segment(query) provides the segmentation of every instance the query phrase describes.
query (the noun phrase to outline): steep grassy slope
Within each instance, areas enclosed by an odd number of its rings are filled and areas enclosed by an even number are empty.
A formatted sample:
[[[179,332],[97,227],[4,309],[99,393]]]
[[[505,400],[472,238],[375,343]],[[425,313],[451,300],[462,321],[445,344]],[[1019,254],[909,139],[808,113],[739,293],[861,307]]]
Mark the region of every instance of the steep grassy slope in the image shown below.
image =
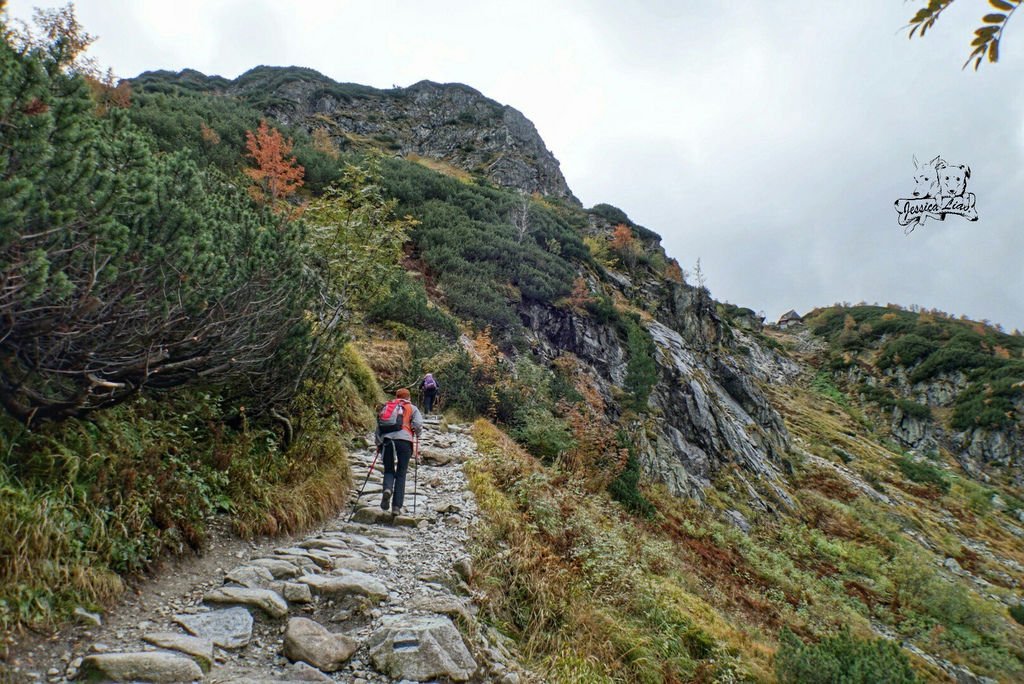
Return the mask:
[[[805,374],[806,389],[777,387],[772,396],[783,411],[797,445],[794,478],[810,543],[806,551],[787,550],[800,563],[806,563],[819,577],[818,586],[842,590],[862,618],[871,619],[879,633],[896,633],[916,647],[997,678],[1012,680],[1020,676],[1022,630],[1008,615],[1022,578],[1022,529],[1015,524],[1016,515],[991,505],[993,494],[1012,497],[1012,490],[990,488],[978,484],[959,468],[953,459],[936,454],[931,459],[911,456],[892,440],[886,425],[872,420],[858,406],[857,399],[844,393],[810,365]],[[794,344],[794,339],[780,336],[784,343]]]
[[[813,366],[806,365],[800,382],[771,390],[772,401],[781,410],[794,441],[788,486],[795,508],[782,516],[750,507],[736,469],[721,472],[703,507],[674,498],[658,485],[640,487],[653,509],[651,516],[629,516],[587,485],[589,472],[564,462],[543,468],[486,425],[477,425],[477,436],[490,458],[475,465],[473,483],[489,521],[478,540],[493,619],[521,642],[554,681],[715,681],[732,677],[772,680],[783,628],[812,641],[847,627],[860,639],[887,636],[905,644],[920,678],[943,681],[961,666],[1004,682],[1024,677],[1024,630],[1008,613],[1024,575],[1023,531],[1009,514],[988,504],[992,493],[965,476],[952,462],[914,463],[836,387],[821,383]],[[750,523],[749,532],[736,527],[737,511]],[[791,335],[777,334],[780,344],[796,344]]]

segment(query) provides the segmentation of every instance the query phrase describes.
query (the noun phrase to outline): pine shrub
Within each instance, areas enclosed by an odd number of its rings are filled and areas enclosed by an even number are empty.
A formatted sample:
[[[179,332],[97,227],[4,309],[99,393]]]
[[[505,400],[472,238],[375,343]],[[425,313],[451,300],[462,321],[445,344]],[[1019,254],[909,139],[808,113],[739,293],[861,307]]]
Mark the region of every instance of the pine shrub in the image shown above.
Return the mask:
[[[573,448],[575,443],[568,425],[565,420],[556,417],[544,406],[532,406],[520,411],[517,416],[516,423],[510,434],[533,455],[546,461],[551,462],[564,452]]]
[[[612,482],[609,487],[609,492],[613,498],[621,503],[632,512],[650,518],[655,514],[655,508],[643,495],[638,488],[641,472],[639,461],[631,454],[628,459],[625,467]]]
[[[950,484],[948,476],[940,469],[927,463],[915,461],[908,457],[903,456],[896,459],[896,464],[905,477],[916,483],[934,487],[944,494],[949,492]]]
[[[155,155],[151,141],[122,108],[98,115],[84,78],[61,68],[58,45],[21,53],[5,41],[0,44],[0,99],[8,113],[0,157],[0,278],[6,285],[0,299],[0,317],[7,323],[0,331],[0,401],[7,412],[25,422],[65,418],[122,402],[144,387],[168,388],[202,380],[273,393],[301,357],[309,336],[303,317],[311,290],[303,264],[301,225],[281,223],[252,205],[248,196],[217,169],[200,166],[184,152]]]
[[[805,644],[786,628],[780,636],[780,647],[776,657],[776,674],[781,684],[914,684],[919,680],[910,666],[909,660],[897,644],[884,640],[864,640],[852,636],[848,629],[844,629],[834,636],[827,637],[816,644]]]
[[[658,379],[657,366],[655,360],[655,345],[647,331],[643,329],[638,320],[632,317],[624,317],[622,320],[626,329],[628,357],[624,389],[630,394],[626,405],[638,413],[646,410],[649,397]]]

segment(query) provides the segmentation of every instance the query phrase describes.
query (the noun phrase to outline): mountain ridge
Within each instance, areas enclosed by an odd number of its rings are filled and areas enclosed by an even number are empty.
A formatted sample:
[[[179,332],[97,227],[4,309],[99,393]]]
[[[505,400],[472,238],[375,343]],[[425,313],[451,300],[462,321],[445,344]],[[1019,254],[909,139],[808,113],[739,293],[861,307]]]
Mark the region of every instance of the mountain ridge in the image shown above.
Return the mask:
[[[131,81],[150,89],[156,82],[184,83],[190,88],[239,97],[260,106],[266,114],[283,123],[303,126],[310,130],[315,126],[329,126],[329,135],[343,149],[352,142],[349,136],[378,136],[386,148],[405,156],[416,154],[441,160],[476,172],[500,186],[516,188],[524,192],[557,197],[579,205],[562,174],[557,160],[545,145],[532,122],[514,108],[491,99],[466,84],[422,80],[409,86],[381,89],[350,83],[338,83],[314,70],[298,67],[278,67],[258,66],[232,80],[206,75],[194,70],[145,72]],[[404,126],[400,122],[410,119],[416,122],[415,126]]]

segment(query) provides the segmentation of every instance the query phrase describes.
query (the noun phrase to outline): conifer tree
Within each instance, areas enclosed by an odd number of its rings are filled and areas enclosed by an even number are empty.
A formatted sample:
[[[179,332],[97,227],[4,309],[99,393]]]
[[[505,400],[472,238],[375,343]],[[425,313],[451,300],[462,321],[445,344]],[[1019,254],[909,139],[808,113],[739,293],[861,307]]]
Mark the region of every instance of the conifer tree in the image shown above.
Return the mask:
[[[144,387],[171,387],[188,382],[244,383],[249,391],[274,386],[273,373],[291,374],[288,357],[301,358],[306,337],[301,316],[306,308],[300,225],[278,226],[214,170],[201,170],[183,154],[152,155],[147,141],[120,108],[98,117],[85,78],[61,66],[67,54],[59,38],[48,47],[18,48],[6,39],[0,45],[0,118],[4,123],[4,145],[0,146],[0,405],[24,422],[75,415],[124,400]]]

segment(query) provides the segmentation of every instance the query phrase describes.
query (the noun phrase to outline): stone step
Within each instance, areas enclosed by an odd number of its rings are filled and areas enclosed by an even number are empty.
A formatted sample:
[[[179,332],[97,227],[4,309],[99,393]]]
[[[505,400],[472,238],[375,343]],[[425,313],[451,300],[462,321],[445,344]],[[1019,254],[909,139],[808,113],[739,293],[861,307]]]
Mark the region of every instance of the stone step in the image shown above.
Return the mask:
[[[191,658],[179,653],[163,651],[147,651],[141,652],[98,654],[85,657],[78,675],[88,681],[95,681],[99,680],[125,682],[188,682],[202,680],[204,676],[199,664]]]
[[[211,640],[216,646],[226,649],[237,649],[242,648],[248,644],[252,637],[253,625],[253,619],[250,612],[245,608],[239,606],[191,615],[185,614],[174,615],[173,620],[194,636]]]

